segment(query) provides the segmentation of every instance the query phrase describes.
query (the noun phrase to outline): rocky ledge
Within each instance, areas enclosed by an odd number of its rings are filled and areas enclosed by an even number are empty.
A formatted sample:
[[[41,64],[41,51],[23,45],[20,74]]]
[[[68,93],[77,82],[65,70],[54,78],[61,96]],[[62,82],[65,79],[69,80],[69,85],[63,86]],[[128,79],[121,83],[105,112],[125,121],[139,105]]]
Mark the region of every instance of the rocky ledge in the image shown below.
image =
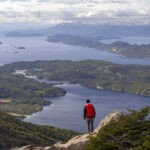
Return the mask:
[[[102,127],[106,125],[110,122],[114,120],[116,120],[124,115],[122,112],[116,111],[114,111],[108,115],[102,120],[98,126],[94,131],[92,134],[85,134],[77,136],[71,139],[66,143],[65,144],[57,143],[55,145],[48,147],[43,147],[45,148],[39,147],[33,147],[32,145],[28,145],[23,147],[17,148],[13,148],[10,150],[79,150],[83,148],[87,143],[89,139],[90,136],[96,136],[99,131],[100,131]]]

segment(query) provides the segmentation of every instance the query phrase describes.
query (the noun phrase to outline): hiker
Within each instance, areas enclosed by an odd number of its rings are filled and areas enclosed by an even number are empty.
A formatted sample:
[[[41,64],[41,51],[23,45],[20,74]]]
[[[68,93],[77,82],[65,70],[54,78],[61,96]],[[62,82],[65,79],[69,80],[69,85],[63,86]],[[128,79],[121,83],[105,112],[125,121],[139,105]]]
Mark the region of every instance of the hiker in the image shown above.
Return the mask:
[[[94,121],[96,114],[94,106],[91,104],[89,99],[87,99],[86,104],[84,108],[84,120],[87,119],[88,132],[90,133],[93,132],[94,128]]]

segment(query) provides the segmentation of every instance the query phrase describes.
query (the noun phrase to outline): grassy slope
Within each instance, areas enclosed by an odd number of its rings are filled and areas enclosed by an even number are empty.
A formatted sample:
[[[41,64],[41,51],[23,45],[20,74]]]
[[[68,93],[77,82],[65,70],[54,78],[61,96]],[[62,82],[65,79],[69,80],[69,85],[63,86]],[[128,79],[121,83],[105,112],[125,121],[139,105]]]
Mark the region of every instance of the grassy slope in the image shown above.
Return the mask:
[[[33,124],[23,122],[16,118],[9,115],[5,113],[0,111],[0,149],[2,150],[6,150],[13,147],[26,145],[31,144],[37,146],[49,146],[53,144],[58,141],[65,141],[76,135],[77,135],[77,133],[72,131],[64,130],[52,127],[44,126],[33,125]]]
[[[144,108],[139,111],[132,111],[132,113],[124,117],[119,119],[118,121],[114,121],[105,126],[100,130],[99,134],[95,137],[91,138],[88,144],[85,149],[86,150],[149,150],[150,148],[150,120],[145,120],[145,119],[150,112],[150,107],[145,107],[147,108]]]

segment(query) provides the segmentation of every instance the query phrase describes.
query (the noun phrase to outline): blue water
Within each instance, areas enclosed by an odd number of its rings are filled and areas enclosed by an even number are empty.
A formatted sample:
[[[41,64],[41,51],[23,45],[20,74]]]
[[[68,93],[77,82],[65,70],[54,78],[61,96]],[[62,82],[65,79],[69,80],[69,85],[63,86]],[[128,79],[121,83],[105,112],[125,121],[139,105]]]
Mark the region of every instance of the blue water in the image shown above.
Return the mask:
[[[96,112],[95,127],[98,125],[101,119],[114,110],[117,110],[126,111],[127,109],[128,108],[137,110],[145,106],[146,106],[150,105],[150,98],[148,97],[136,96],[138,95],[124,93],[108,91],[99,90],[83,87],[77,84],[76,85],[65,83],[62,85],[56,85],[63,88],[67,90],[67,94],[65,96],[54,98],[49,98],[49,100],[53,103],[50,105],[45,107],[42,111],[35,113],[32,115],[27,117],[24,121],[38,124],[54,126],[56,127],[75,130],[82,132],[86,132],[87,131],[86,122],[83,118],[83,109],[87,98],[91,99],[91,101],[94,105],[96,109]]]
[[[32,115],[27,117],[24,121],[40,124],[48,125],[68,129],[76,130],[82,132],[86,132],[86,121],[83,120],[83,109],[85,102],[87,98],[91,99],[92,103],[95,105],[97,114],[95,121],[95,126],[97,126],[100,120],[107,114],[116,109],[125,111],[127,108],[134,109],[139,109],[145,106],[150,105],[150,98],[146,97],[138,96],[133,94],[129,94],[109,91],[104,91],[87,88],[81,86],[77,84],[75,85],[65,83],[57,86],[67,89],[67,93],[64,97],[51,98],[48,99],[53,103],[50,105],[45,107],[42,111],[35,113]],[[0,36],[0,41],[4,43],[0,47],[0,65],[7,63],[18,61],[23,61],[46,60],[64,60],[68,59],[73,60],[98,59],[109,61],[121,64],[139,64],[150,65],[150,59],[133,59],[120,57],[114,54],[108,52],[104,52],[99,50],[77,46],[71,46],[59,43],[51,43],[45,41],[46,37],[8,37]],[[14,47],[25,46],[27,49],[18,49]]]
[[[24,61],[45,60],[76,60],[74,61],[80,60],[91,59],[98,60],[102,60],[109,61],[120,64],[135,64],[150,65],[150,59],[143,59],[125,58],[118,56],[115,54],[98,50],[96,49],[89,48],[78,46],[72,46],[60,43],[54,43],[48,42],[46,41],[46,37],[6,37],[1,35],[0,37],[0,41],[3,43],[0,47],[0,65],[7,63],[9,63],[19,61]],[[27,49],[18,49],[15,47],[20,47],[18,46],[23,46]]]

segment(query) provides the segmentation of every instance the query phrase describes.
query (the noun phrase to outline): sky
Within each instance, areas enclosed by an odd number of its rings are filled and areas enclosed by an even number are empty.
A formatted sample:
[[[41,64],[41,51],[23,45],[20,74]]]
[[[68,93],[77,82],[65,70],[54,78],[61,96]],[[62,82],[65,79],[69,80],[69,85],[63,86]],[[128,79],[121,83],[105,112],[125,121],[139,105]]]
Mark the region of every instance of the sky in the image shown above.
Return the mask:
[[[150,24],[150,0],[0,0],[0,23],[31,23],[50,24],[69,23],[73,22],[92,23],[99,23],[122,24]]]

